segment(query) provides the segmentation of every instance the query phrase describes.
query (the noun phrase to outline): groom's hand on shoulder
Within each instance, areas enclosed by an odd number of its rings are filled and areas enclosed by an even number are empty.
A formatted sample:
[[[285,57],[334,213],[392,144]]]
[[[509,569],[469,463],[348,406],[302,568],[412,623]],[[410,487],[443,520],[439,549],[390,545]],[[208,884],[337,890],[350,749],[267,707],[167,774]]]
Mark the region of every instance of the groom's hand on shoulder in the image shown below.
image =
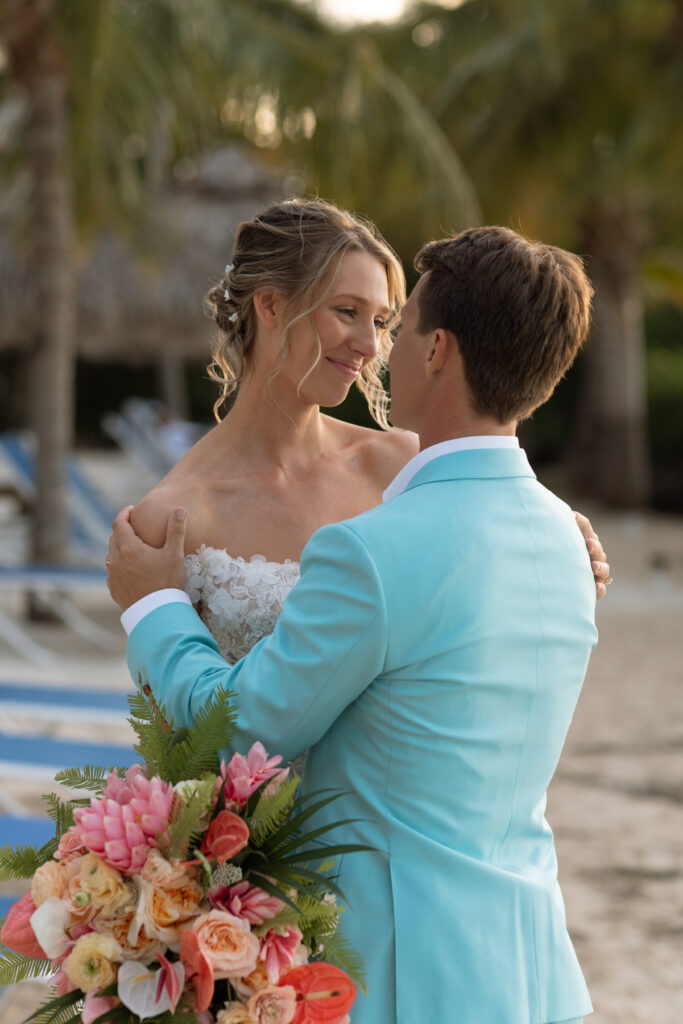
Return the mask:
[[[183,589],[185,584],[185,565],[184,560],[187,513],[184,508],[176,508],[169,514],[163,547],[156,547],[146,544],[136,533],[131,521],[132,506],[128,506],[119,513],[113,524],[113,534],[110,539],[107,566],[108,573],[107,584],[113,600],[124,610],[154,591],[169,588]]]

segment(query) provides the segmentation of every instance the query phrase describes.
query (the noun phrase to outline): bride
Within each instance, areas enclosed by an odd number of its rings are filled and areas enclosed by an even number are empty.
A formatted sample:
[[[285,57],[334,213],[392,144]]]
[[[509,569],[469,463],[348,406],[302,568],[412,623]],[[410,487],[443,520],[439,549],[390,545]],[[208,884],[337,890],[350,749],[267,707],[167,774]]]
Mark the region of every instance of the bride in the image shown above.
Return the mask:
[[[206,298],[221,335],[210,372],[222,389],[216,407],[236,392],[229,414],[201,439],[131,513],[131,521],[141,541],[163,547],[169,514],[180,505],[189,513],[186,541],[187,591],[229,662],[234,663],[273,628],[287,594],[298,580],[301,550],[318,527],[357,515],[380,503],[384,489],[419,448],[416,435],[387,428],[388,399],[381,383],[393,329],[405,297],[405,281],[399,260],[373,227],[330,204],[318,199],[277,202],[237,230],[232,264]],[[340,405],[355,382],[360,388],[381,431],[345,423],[323,413],[320,408]],[[605,558],[587,519],[578,519],[594,558]],[[603,594],[607,567],[594,565],[598,595]]]

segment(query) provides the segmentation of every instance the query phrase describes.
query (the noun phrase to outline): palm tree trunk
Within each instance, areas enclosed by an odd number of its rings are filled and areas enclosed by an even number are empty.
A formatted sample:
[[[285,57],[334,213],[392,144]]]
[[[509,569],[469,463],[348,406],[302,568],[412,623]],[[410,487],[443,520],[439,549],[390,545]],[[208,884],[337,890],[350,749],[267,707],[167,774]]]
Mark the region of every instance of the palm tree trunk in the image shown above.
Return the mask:
[[[624,508],[638,508],[646,504],[650,495],[651,473],[647,434],[646,371],[644,317],[640,264],[645,241],[645,234],[640,214],[616,199],[601,199],[593,204],[584,219],[585,247],[590,254],[589,267],[596,291],[594,303],[594,327],[586,358],[586,376],[581,404],[577,434],[572,444],[570,462],[576,482],[584,489],[612,505]]]
[[[73,258],[73,201],[69,171],[68,148],[67,76],[60,43],[53,24],[53,4],[28,4],[22,9],[24,32],[17,31],[21,16],[12,24],[15,31],[8,40],[13,73],[26,89],[29,102],[29,116],[26,133],[28,161],[33,185],[29,242],[30,278],[33,282],[35,318],[29,361],[29,399],[28,422],[37,440],[37,493],[33,519],[32,556],[35,562],[55,564],[66,560],[68,531],[66,505],[65,462],[73,443],[75,294]]]

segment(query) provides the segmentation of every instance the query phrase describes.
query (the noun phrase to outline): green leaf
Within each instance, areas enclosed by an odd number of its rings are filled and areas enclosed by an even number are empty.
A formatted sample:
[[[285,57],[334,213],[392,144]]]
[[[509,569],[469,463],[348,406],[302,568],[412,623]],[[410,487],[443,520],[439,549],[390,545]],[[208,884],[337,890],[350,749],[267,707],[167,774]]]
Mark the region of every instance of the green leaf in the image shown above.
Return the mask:
[[[20,845],[15,848],[8,844],[0,849],[0,881],[19,878],[32,878],[38,868],[52,858],[57,848],[58,839],[54,838],[39,848],[28,845]]]
[[[276,859],[273,863],[279,865],[289,865],[299,863],[313,862],[326,859],[331,855],[338,857],[346,853],[363,852],[373,852],[376,848],[363,844],[354,844],[350,843],[333,845],[316,850],[307,849],[298,851],[283,858]]]
[[[158,836],[157,841],[160,850],[167,859],[177,858],[181,859],[185,858],[192,847],[202,837],[204,830],[203,819],[207,807],[201,802],[192,800],[188,803],[174,802],[172,817],[166,832]]]
[[[367,996],[367,984],[365,966],[363,959],[354,949],[350,942],[342,935],[338,933],[324,937],[322,959],[333,964],[346,971],[362,992]]]
[[[330,796],[317,801],[305,810],[300,810],[306,797],[317,797],[325,790],[312,794],[308,794],[303,798],[299,798],[294,802],[292,816],[289,820],[281,826],[262,847],[270,853],[274,853],[291,837],[300,833],[301,826],[321,809],[343,796],[343,792],[336,791]]]
[[[59,771],[55,776],[55,781],[73,789],[100,792],[106,784],[108,772],[106,768],[88,765],[82,768],[67,768]],[[118,769],[120,775],[125,774],[126,769]]]
[[[235,731],[238,714],[236,703],[236,694],[219,686],[213,693],[209,701],[200,708],[196,714],[191,728],[187,728],[179,742],[174,743],[169,755],[170,777],[163,776],[174,783],[186,779],[198,778],[209,773],[217,773],[219,769],[218,751],[228,745]]]
[[[292,810],[295,799],[295,794],[300,782],[298,775],[292,774],[289,778],[285,779],[274,793],[270,794],[262,793],[252,816],[248,822],[250,830],[250,843],[254,846],[260,846],[279,828],[284,824]]]
[[[34,959],[15,952],[9,949],[0,947],[2,951],[0,958],[0,987],[8,987],[17,984],[21,981],[36,978],[54,971],[49,961]]]
[[[75,823],[73,811],[75,807],[87,805],[91,801],[87,798],[69,801],[63,801],[54,793],[50,793],[42,795],[42,799],[47,803],[47,815],[54,821],[56,834],[60,836],[70,828]]]
[[[306,881],[313,882],[323,887],[336,895],[342,902],[347,903],[346,898],[343,892],[329,877],[325,877],[316,872],[311,871],[301,866],[292,866],[291,868],[277,864],[268,864],[268,871],[271,877],[286,883],[297,889],[303,888]]]
[[[74,1017],[73,1008],[78,1004],[82,1007],[84,996],[80,990],[76,990],[49,1000],[43,1004],[35,1012],[25,1023],[38,1024],[65,1024]]]

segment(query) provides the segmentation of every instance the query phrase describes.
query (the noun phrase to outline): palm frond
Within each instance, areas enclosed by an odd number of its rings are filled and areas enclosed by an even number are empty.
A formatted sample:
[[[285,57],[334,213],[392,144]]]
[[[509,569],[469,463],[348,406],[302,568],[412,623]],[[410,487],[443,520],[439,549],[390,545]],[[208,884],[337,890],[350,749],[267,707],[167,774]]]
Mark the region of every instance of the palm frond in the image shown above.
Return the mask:
[[[280,826],[263,845],[263,849],[270,858],[290,840],[300,835],[302,825],[320,810],[344,795],[341,791],[332,791],[332,795],[323,797],[304,809],[304,804],[314,797],[319,797],[324,790],[313,794],[307,794],[296,799],[293,804],[291,817]]]
[[[67,1024],[74,1016],[74,1009],[80,1004],[79,1010],[83,1003],[83,994],[80,990],[76,990],[53,998],[42,1004],[28,1020],[33,1024]]]
[[[53,969],[49,961],[30,958],[5,948],[0,956],[0,987],[8,987],[17,984],[22,981],[36,978],[47,973],[52,973]]]

